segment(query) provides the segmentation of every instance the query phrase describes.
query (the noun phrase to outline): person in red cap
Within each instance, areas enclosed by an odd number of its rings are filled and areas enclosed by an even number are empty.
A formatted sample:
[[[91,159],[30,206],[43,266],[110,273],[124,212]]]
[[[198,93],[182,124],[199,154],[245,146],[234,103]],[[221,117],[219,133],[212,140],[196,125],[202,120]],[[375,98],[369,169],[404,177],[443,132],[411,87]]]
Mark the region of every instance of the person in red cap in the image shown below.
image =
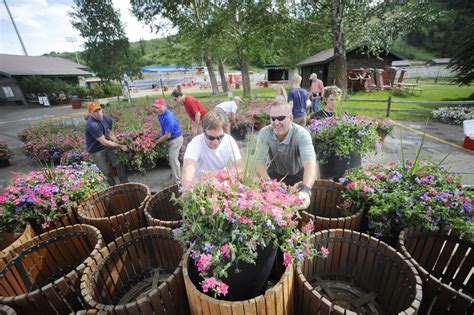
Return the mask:
[[[186,111],[191,121],[193,134],[195,135],[198,133],[200,124],[207,112],[199,102],[197,99],[192,96],[188,95],[183,95],[182,91],[174,90],[171,95],[176,103],[184,105]]]
[[[106,177],[108,184],[112,186],[116,184],[114,177],[110,169],[109,164],[113,165],[117,170],[120,183],[128,183],[128,178],[126,168],[119,161],[113,149],[117,148],[123,151],[128,151],[127,146],[118,143],[118,139],[112,130],[112,120],[110,116],[104,115],[101,106],[98,102],[89,102],[87,106],[88,110],[90,116],[87,121],[85,130],[86,148],[93,161]]]
[[[161,128],[161,137],[158,138],[157,143],[167,142],[169,149],[169,153],[168,157],[175,183],[180,184],[181,176],[180,164],[178,159],[179,153],[183,143],[182,131],[180,127],[179,122],[173,113],[167,108],[167,104],[165,99],[160,98],[156,100],[152,106],[152,111],[158,114],[157,118]]]

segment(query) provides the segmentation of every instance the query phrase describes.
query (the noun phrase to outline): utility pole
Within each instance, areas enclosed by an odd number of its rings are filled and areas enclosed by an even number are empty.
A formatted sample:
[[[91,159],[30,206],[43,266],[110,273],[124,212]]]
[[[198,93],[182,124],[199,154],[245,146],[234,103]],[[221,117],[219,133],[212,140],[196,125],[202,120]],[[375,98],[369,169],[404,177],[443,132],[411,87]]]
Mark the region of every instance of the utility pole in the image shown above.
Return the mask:
[[[19,32],[14,21],[14,19],[11,13],[7,4],[6,0],[4,0],[4,3],[8,13],[10,17],[15,30],[20,42],[25,56],[28,56],[26,49]]]
[[[77,53],[75,47],[74,42],[77,42],[77,38],[75,37],[65,37],[65,41],[70,42],[72,43],[76,59],[76,60],[79,65],[79,61]]]

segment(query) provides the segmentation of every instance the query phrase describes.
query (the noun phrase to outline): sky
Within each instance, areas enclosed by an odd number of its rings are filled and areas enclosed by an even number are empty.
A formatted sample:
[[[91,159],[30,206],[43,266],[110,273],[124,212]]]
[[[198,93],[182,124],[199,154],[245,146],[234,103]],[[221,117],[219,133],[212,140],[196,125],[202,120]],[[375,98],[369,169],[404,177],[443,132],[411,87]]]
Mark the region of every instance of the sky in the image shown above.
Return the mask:
[[[73,0],[6,0],[11,13],[27,51],[28,55],[33,56],[37,56],[54,51],[57,52],[74,52],[74,44],[76,51],[83,51],[82,45],[84,41],[79,35],[78,31],[72,27],[68,13],[72,10]],[[123,24],[128,38],[131,43],[140,40],[140,38],[147,40],[160,37],[150,31],[150,27],[137,21],[132,15],[130,11],[130,4],[129,0],[112,0],[115,9],[120,10],[122,24]],[[23,51],[21,45],[9,16],[3,0],[0,0],[0,54],[8,54],[23,55]],[[65,37],[75,37],[78,41],[74,43],[65,41]]]

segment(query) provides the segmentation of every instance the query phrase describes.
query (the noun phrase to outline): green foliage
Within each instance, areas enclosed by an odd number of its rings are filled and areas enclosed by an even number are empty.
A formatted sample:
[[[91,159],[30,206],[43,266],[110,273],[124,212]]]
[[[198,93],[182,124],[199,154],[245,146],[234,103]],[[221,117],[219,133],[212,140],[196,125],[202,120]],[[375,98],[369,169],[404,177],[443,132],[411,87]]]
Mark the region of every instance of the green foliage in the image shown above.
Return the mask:
[[[85,40],[85,45],[84,57],[86,64],[104,80],[120,80],[125,73],[131,76],[136,76],[140,75],[139,59],[139,54],[131,49],[119,17],[119,12],[114,10],[113,5],[111,0],[74,0],[73,11],[69,13],[73,27],[77,29]]]
[[[19,84],[24,94],[32,93],[33,94],[40,95],[44,94],[48,96],[51,104],[58,104],[67,101],[68,97],[71,93],[71,86],[62,80],[58,79],[54,79],[46,78],[38,76],[26,76],[19,80]]]
[[[363,202],[368,206],[369,231],[377,236],[385,235],[390,236],[397,236],[401,229],[411,225],[424,227],[431,230],[437,227],[452,228],[474,235],[474,226],[472,222],[472,205],[474,194],[462,188],[461,178],[438,164],[428,161],[414,160],[416,161],[404,161],[386,166],[382,165],[370,165],[360,168],[350,170],[340,181],[345,187],[343,194],[346,205]]]
[[[449,65],[456,73],[456,77],[455,82],[461,85],[470,85],[470,83],[474,81],[474,59],[473,55],[474,47],[474,21],[471,20],[468,24],[463,26],[463,35],[453,39],[455,51]]]
[[[80,98],[85,98],[88,96],[89,92],[85,87],[79,86],[75,86],[71,88],[70,93],[72,96],[76,96]]]

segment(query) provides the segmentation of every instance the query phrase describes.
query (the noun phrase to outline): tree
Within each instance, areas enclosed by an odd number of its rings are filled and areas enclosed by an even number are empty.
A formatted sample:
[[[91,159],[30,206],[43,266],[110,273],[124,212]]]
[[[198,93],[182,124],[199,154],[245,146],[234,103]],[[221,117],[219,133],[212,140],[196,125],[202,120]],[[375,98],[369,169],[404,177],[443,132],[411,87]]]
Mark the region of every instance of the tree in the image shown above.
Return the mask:
[[[456,72],[455,82],[461,85],[470,85],[471,82],[474,81],[474,53],[473,55],[474,47],[474,22],[471,20],[463,29],[463,36],[458,36],[453,39],[455,51],[456,51],[450,61],[449,66],[451,68]]]
[[[119,12],[114,10],[111,0],[74,0],[73,11],[69,13],[73,27],[77,29],[85,40],[85,50],[83,55],[87,65],[102,79],[106,81],[113,80],[121,80],[124,73],[130,76],[138,76],[141,72],[139,58],[138,54],[131,50],[129,41],[125,34],[124,29],[119,17]]]

